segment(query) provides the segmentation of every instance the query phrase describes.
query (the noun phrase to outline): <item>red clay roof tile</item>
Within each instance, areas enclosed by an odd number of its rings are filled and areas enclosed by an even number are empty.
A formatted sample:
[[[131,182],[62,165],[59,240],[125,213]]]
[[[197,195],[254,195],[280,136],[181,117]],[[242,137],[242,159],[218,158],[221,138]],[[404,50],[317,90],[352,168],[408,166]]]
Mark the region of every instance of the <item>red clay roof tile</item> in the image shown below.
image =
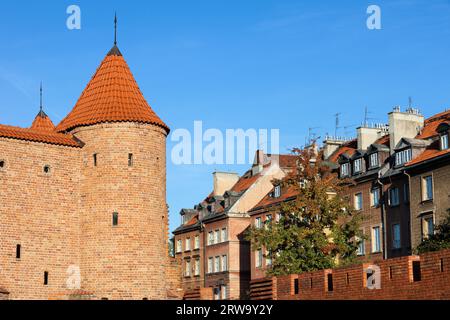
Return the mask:
[[[81,147],[81,144],[77,141],[70,135],[53,132],[47,132],[45,131],[32,129],[15,127],[12,126],[0,125],[0,138],[5,138],[36,142],[40,143],[44,143],[72,147]]]
[[[38,131],[49,132],[55,132],[55,126],[49,117],[42,111],[41,111],[36,117],[32,124],[31,129]]]
[[[146,101],[137,84],[125,60],[118,49],[116,51],[111,50],[99,67],[79,99],[74,108],[67,117],[63,119],[57,127],[57,132],[67,132],[77,127],[112,122],[125,122],[129,121],[136,122],[154,124],[164,128],[167,132],[171,129],[159,118]]]

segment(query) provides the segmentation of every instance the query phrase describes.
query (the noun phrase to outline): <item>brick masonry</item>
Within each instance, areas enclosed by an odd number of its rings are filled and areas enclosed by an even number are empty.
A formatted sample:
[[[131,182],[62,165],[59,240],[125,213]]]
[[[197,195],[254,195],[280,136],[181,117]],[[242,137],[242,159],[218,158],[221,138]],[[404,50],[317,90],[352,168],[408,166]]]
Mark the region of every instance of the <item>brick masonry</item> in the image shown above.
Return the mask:
[[[81,267],[81,288],[83,293],[95,299],[166,299],[169,284],[177,284],[177,277],[168,279],[172,264],[169,260],[167,243],[168,217],[166,199],[166,131],[157,126],[129,122],[81,127],[71,132],[85,144],[82,149],[0,138],[0,159],[6,162],[0,173],[1,194],[0,255],[1,286],[10,292],[9,299],[64,299],[78,294],[67,289],[68,267],[72,265]],[[113,212],[119,212],[119,226],[111,225]],[[21,258],[16,258],[16,246],[21,245]],[[128,165],[128,154],[133,154],[133,166]],[[44,272],[48,272],[48,285],[44,284]],[[43,167],[50,165],[50,172],[45,174]],[[97,154],[97,166],[94,166],[93,154]]]
[[[420,256],[408,256],[397,258],[377,261],[332,270],[325,270],[297,275],[282,276],[272,278],[272,298],[278,300],[399,300],[450,299],[450,250],[424,254]],[[375,265],[380,268],[381,276],[381,289],[367,289],[367,275],[364,270],[371,265]],[[413,262],[420,262],[420,279],[413,276]],[[329,273],[332,275],[333,291],[328,290]],[[254,282],[253,286],[258,285]]]

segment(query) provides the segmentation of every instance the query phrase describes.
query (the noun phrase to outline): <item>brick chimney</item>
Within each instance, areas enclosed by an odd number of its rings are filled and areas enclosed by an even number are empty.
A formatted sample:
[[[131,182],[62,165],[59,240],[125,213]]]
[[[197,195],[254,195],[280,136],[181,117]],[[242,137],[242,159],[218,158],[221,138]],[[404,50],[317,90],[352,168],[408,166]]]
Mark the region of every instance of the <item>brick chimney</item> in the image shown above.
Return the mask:
[[[396,146],[402,138],[415,138],[420,131],[424,126],[424,116],[420,114],[419,110],[410,107],[405,112],[401,112],[400,107],[395,107],[393,111],[389,115],[389,124],[390,144],[391,154],[393,153]]]
[[[225,192],[229,190],[237,183],[239,179],[239,175],[236,173],[215,172],[213,175],[214,192],[214,196],[223,196]]]

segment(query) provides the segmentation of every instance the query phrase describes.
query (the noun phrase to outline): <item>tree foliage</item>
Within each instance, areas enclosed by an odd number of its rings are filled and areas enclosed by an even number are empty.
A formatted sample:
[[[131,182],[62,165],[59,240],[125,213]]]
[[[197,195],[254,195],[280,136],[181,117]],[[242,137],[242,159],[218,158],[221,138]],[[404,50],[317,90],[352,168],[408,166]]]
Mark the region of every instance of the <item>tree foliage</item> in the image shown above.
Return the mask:
[[[450,249],[450,208],[447,212],[447,216],[441,224],[437,225],[435,229],[435,233],[418,245],[416,251],[418,254],[437,251],[445,249]]]
[[[281,185],[283,192],[288,191],[295,195],[293,200],[283,202],[281,205],[274,207],[274,214],[279,214],[279,222],[274,221],[261,228],[251,227],[246,238],[251,241],[253,250],[264,250],[266,256],[270,255],[272,259],[272,265],[268,271],[268,275],[285,275],[336,267],[339,264],[347,264],[355,259],[358,246],[363,236],[359,227],[361,217],[354,212],[347,196],[348,184],[339,179],[336,174],[332,173],[329,167],[313,149],[293,149],[294,153],[297,157],[297,166],[284,179],[274,183]]]

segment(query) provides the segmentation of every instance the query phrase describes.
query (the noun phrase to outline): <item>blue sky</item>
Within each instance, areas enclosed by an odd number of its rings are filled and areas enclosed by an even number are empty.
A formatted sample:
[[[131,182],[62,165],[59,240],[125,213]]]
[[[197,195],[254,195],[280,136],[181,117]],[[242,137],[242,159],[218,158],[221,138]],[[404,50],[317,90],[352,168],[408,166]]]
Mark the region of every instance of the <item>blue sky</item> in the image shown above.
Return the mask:
[[[310,127],[320,136],[334,132],[334,114],[340,111],[342,127],[339,134],[352,136],[356,125],[363,121],[365,105],[369,108],[371,121],[386,122],[386,114],[396,105],[406,106],[410,95],[426,117],[450,107],[450,1],[441,0],[339,1],[233,1],[58,1],[11,1],[3,3],[0,13],[0,94],[2,98],[0,109],[0,123],[28,127],[39,109],[39,82],[43,80],[45,88],[45,110],[57,124],[72,108],[87,83],[113,42],[113,16],[116,9],[119,16],[119,45],[149,103],[173,130],[179,128],[192,129],[194,120],[202,120],[206,128],[230,129],[239,128],[273,128],[281,130],[281,151],[302,145]],[[168,196],[172,229],[179,223],[178,212],[182,207],[191,207],[203,199],[211,190],[213,170],[244,172],[248,166],[175,166],[168,161]],[[366,10],[369,4],[380,5],[382,12],[382,30],[369,31],[366,27]],[[79,5],[82,12],[82,29],[71,31],[66,28],[66,8],[72,4]],[[168,153],[174,145],[169,140]]]

